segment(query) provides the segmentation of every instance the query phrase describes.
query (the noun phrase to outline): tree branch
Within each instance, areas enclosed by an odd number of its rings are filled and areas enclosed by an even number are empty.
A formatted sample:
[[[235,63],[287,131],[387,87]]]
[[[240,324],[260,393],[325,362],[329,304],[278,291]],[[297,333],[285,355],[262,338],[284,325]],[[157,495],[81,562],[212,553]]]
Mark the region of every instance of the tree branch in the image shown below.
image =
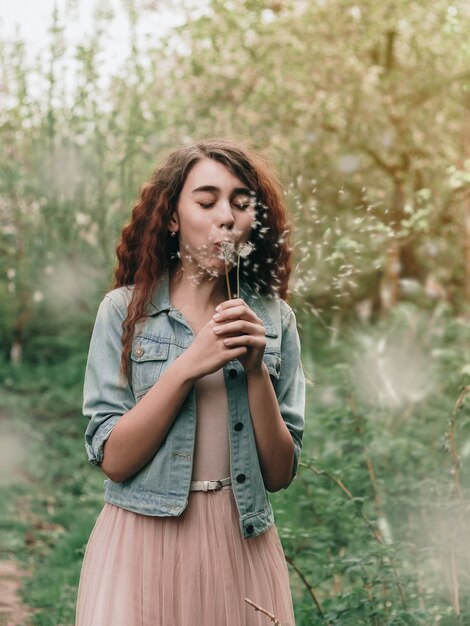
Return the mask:
[[[302,572],[291,557],[286,556],[286,561],[291,565],[302,581],[307,590],[311,597],[319,613],[323,618],[324,612],[312,586],[308,582]]]

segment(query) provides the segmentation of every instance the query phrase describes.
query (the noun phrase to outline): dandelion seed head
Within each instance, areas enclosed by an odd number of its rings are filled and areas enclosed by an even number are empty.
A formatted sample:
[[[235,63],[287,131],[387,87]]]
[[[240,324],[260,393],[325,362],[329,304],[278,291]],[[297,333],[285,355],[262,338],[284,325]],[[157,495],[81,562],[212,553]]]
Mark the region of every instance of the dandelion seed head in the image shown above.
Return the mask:
[[[238,247],[236,250],[237,254],[241,257],[244,258],[248,257],[254,249],[255,247],[253,243],[248,241],[238,245]]]
[[[221,241],[220,246],[223,257],[226,263],[231,263],[234,261],[235,253],[235,246],[234,242],[230,241]]]

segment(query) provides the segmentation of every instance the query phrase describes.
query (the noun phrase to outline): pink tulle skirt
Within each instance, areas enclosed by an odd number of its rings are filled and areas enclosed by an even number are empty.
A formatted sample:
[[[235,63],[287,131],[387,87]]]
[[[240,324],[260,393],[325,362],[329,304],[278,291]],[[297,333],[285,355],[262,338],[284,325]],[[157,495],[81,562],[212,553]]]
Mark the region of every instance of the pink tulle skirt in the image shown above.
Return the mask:
[[[283,626],[295,626],[287,565],[276,527],[272,526],[263,534],[243,540],[239,529],[238,512],[232,488],[211,492],[190,492],[188,505],[180,517],[153,517],[136,514],[105,502],[88,541],[82,567],[77,602],[76,626],[265,626],[271,622],[268,617],[245,602],[245,596],[275,615]]]

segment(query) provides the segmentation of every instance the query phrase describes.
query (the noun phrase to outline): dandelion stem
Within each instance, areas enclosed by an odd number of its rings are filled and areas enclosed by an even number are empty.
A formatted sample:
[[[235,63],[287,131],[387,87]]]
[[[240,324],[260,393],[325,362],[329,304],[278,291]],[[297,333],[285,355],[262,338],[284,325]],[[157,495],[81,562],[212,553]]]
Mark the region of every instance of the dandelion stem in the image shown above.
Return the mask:
[[[240,296],[239,277],[240,259],[240,254],[237,254],[237,293],[236,297],[239,298]]]
[[[225,268],[226,280],[228,296],[228,299],[232,299],[231,291],[230,286],[229,278],[228,273],[227,262],[225,262]]]

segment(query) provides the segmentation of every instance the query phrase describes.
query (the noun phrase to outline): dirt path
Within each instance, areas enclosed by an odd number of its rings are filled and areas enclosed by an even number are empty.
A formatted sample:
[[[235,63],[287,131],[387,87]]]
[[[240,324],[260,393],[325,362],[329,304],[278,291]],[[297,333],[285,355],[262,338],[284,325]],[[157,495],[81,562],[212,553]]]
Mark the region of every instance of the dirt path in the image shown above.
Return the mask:
[[[25,626],[31,623],[30,618],[34,611],[31,607],[27,607],[21,603],[18,592],[22,584],[23,577],[31,575],[26,571],[21,569],[15,561],[10,560],[8,561],[0,561],[0,626]]]
[[[29,571],[24,570],[17,561],[10,559],[8,560],[0,560],[0,626],[25,626],[30,624],[30,618],[35,610],[30,607],[23,605],[19,596],[19,591],[23,583],[23,578],[30,575]],[[19,433],[10,426],[9,417],[4,411],[0,411],[0,488],[19,482],[24,482],[26,478],[22,470],[23,459],[25,458],[26,448]]]

